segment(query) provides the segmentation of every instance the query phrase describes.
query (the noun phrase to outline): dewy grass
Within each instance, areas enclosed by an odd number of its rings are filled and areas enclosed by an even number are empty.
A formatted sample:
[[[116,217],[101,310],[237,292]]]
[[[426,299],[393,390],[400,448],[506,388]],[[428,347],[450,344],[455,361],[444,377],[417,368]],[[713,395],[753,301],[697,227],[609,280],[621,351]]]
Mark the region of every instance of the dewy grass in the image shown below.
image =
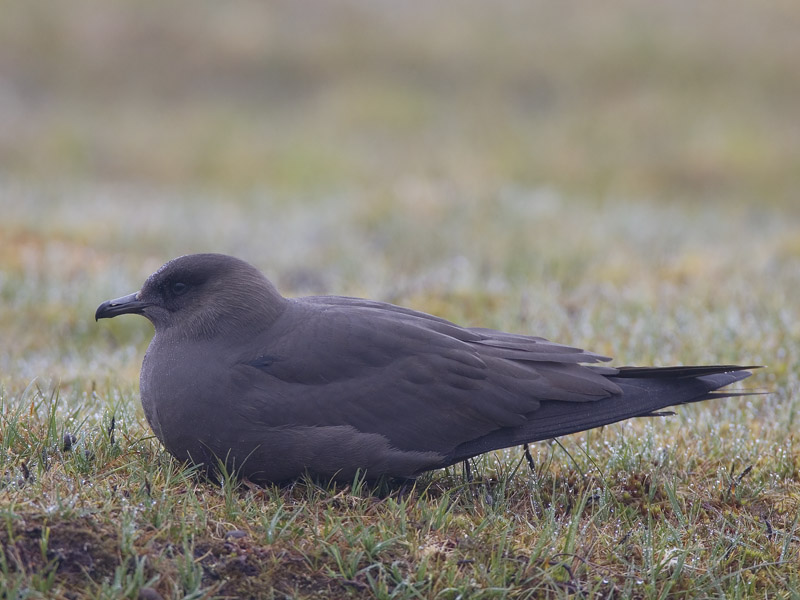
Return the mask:
[[[795,491],[779,497],[794,506],[782,512],[771,497],[781,486],[747,483],[759,473],[741,466],[732,472],[718,440],[706,448],[702,464],[685,473],[674,449],[663,449],[645,464],[617,457],[634,455],[640,438],[604,431],[556,446],[533,447],[535,473],[520,467],[521,453],[502,453],[474,461],[472,482],[452,470],[432,475],[414,487],[382,491],[358,478],[349,486],[330,486],[304,480],[284,487],[252,488],[227,478],[217,487],[167,457],[133,425],[113,441],[108,433],[108,412],[82,423],[96,433],[67,451],[51,455],[49,468],[33,481],[8,482],[2,491],[6,507],[1,564],[5,592],[63,597],[83,590],[92,597],[135,597],[141,587],[155,588],[165,597],[239,596],[249,594],[283,597],[374,597],[378,598],[481,597],[570,597],[579,594],[627,595],[641,598],[760,595],[797,581],[798,531]],[[46,432],[55,412],[47,403],[54,394],[38,391],[26,418],[35,430]],[[77,457],[92,464],[92,472],[74,472],[66,467]],[[72,487],[70,503],[58,497],[76,475],[83,478],[81,487]],[[648,423],[646,447],[664,439]],[[609,458],[607,442],[617,451]]]
[[[389,489],[356,479],[349,487],[302,481],[283,487],[251,488],[229,477],[216,486],[163,454],[123,401],[108,405],[107,412],[83,416],[71,406],[83,393],[31,388],[16,398],[3,397],[6,465],[25,460],[28,475],[18,466],[1,491],[5,505],[0,565],[5,593],[67,597],[82,590],[92,597],[134,597],[142,587],[157,589],[165,598],[246,595],[414,598],[443,597],[564,597],[601,594],[649,598],[718,595],[741,597],[777,592],[798,580],[797,479],[771,479],[768,464],[730,462],[724,438],[704,437],[699,429],[677,431],[668,419],[624,426],[625,433],[610,428],[566,439],[561,445],[534,445],[532,472],[520,449],[473,460],[471,481],[454,468],[428,476],[412,487]],[[765,440],[735,439],[736,452],[745,457]],[[59,447],[69,422],[77,439],[69,448]],[[668,448],[662,425],[676,434]],[[702,447],[687,449],[685,440],[704,441]],[[685,461],[687,451],[702,460]]]

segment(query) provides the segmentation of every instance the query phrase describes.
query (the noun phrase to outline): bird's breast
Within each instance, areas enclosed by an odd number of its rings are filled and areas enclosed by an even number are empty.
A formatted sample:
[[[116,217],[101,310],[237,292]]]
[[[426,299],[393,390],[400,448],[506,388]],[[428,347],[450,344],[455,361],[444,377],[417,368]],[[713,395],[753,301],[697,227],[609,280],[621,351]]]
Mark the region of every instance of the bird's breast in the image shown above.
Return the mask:
[[[148,422],[158,438],[170,452],[181,458],[196,454],[199,449],[214,444],[215,433],[225,428],[233,416],[230,410],[230,399],[222,397],[230,375],[224,364],[216,358],[207,344],[180,344],[154,338],[144,357],[140,380],[142,406]]]

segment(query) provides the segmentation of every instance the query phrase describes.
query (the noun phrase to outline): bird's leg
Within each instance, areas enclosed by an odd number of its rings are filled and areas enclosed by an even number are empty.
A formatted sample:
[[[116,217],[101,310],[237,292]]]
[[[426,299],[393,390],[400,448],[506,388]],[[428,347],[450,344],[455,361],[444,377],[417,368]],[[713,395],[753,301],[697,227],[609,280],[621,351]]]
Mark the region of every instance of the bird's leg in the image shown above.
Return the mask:
[[[400,501],[404,500],[408,496],[412,494],[416,485],[416,478],[399,478],[390,481],[390,486],[386,495],[386,497],[393,497]]]
[[[467,483],[472,483],[473,479],[471,469],[469,462],[469,459],[465,459],[462,463],[463,470],[465,479],[466,479]]]
[[[536,473],[536,466],[533,459],[529,449],[529,444],[525,443],[523,446],[524,450],[524,455],[530,470],[535,476]]]

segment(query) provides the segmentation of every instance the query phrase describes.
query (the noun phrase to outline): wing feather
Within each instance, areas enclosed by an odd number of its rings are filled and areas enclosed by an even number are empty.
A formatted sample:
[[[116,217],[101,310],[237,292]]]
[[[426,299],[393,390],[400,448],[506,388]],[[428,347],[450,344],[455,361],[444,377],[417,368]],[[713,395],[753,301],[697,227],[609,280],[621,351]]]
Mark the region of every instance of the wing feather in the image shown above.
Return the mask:
[[[543,339],[461,327],[443,319],[386,304],[335,297],[294,300],[287,318],[279,319],[235,367],[237,387],[244,400],[240,404],[248,419],[273,427],[349,425],[362,432],[384,435],[396,448],[447,454],[461,444],[503,428],[522,426],[543,400],[592,401],[620,392],[601,372],[579,364],[606,359],[582,350],[551,343]]]

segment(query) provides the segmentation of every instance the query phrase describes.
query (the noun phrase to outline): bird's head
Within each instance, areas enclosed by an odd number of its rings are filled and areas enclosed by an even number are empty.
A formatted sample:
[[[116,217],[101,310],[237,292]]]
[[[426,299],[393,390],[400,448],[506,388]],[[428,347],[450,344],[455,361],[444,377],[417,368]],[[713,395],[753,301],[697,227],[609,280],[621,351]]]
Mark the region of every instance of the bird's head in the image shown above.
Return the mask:
[[[173,330],[179,337],[206,338],[240,327],[261,328],[268,326],[281,311],[286,301],[266,278],[253,266],[242,260],[222,254],[193,254],[171,260],[150,276],[139,291],[101,304],[95,314],[95,319],[110,318],[123,314],[140,314],[151,320],[157,333]]]

